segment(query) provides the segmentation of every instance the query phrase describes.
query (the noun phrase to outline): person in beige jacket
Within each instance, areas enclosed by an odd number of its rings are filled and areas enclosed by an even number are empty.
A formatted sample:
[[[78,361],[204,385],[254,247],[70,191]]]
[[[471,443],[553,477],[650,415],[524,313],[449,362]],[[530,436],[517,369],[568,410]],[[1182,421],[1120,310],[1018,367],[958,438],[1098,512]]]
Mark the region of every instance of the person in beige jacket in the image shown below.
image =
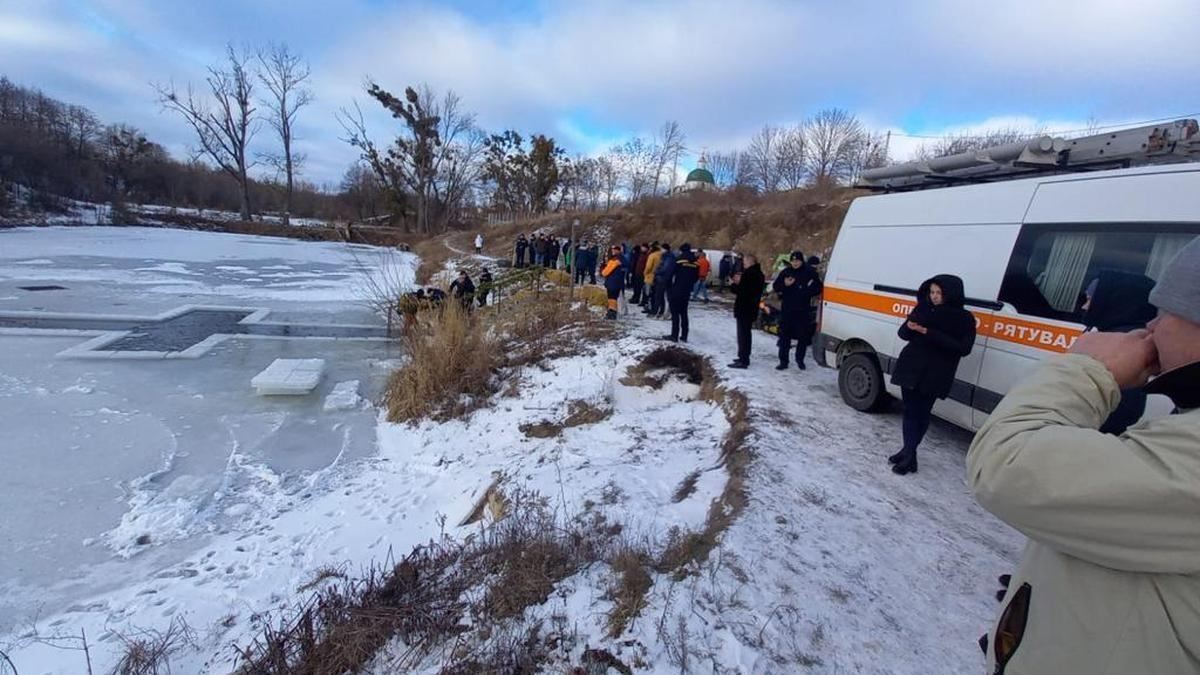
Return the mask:
[[[977,435],[967,455],[968,480],[980,505],[1029,537],[1023,558],[1004,595],[1000,617],[984,641],[989,673],[1013,675],[1170,675],[1200,673],[1200,241],[1199,237],[1184,248],[1161,277],[1150,297],[1160,314],[1146,329],[1127,333],[1089,333],[1080,337],[1068,354],[1046,360],[1031,377],[1006,395]],[[1097,431],[1119,402],[1120,390],[1147,383],[1147,392],[1168,395],[1176,405],[1175,414],[1134,424],[1119,437]]]

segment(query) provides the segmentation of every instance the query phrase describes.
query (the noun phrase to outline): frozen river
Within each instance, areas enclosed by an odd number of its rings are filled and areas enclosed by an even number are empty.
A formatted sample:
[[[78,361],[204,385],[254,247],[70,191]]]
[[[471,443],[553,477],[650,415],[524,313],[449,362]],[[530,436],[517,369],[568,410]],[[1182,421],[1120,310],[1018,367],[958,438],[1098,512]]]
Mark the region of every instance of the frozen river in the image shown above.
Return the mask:
[[[398,354],[393,344],[382,339],[265,338],[261,335],[217,338],[199,358],[153,359],[71,354],[99,333],[33,330],[29,312],[50,313],[71,327],[131,317],[158,317],[187,306],[216,306],[256,311],[275,328],[266,333],[340,334],[333,326],[354,326],[341,334],[378,335],[381,320],[365,307],[364,277],[387,265],[394,277],[411,280],[415,262],[412,256],[358,246],[161,229],[96,227],[0,230],[0,471],[0,633],[14,629],[38,613],[47,614],[161,568],[197,550],[210,534],[251,529],[331,486],[340,468],[375,453],[376,401]],[[258,397],[250,387],[250,379],[277,358],[325,358],[327,374],[315,392],[304,397]],[[172,351],[229,330],[227,324],[201,313],[164,338],[151,328],[130,338],[166,340]],[[363,403],[326,410],[325,398],[336,383],[357,380]]]

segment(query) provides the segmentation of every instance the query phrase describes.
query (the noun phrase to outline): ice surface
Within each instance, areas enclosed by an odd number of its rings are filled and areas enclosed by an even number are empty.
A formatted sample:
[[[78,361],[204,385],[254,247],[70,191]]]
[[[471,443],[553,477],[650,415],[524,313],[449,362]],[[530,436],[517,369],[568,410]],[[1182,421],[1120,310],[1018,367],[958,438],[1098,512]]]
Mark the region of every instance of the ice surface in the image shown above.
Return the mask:
[[[316,388],[323,376],[325,363],[324,359],[276,359],[267,368],[251,379],[251,384],[259,395],[306,395]]]
[[[401,357],[392,343],[348,340],[231,339],[195,361],[56,360],[55,355],[90,338],[0,335],[0,454],[7,477],[0,484],[0,635],[39,614],[46,615],[153,575],[196,551],[210,537],[243,532],[334,486],[339,471],[376,454],[375,410],[369,406],[325,414],[322,403],[335,382],[358,380],[363,397],[377,399],[389,373],[370,364]],[[362,305],[355,286],[381,253],[327,244],[184,231],[105,227],[0,230],[0,295],[4,310],[152,316],[190,303],[248,306],[270,310],[265,320],[318,324],[378,324],[380,320]],[[319,384],[313,397],[277,399],[255,396],[247,381],[278,358],[324,360],[331,382]],[[218,265],[292,270],[311,285],[288,286],[284,298],[258,293]],[[31,279],[65,286],[66,290],[32,293],[17,289]],[[398,265],[416,264],[411,256],[397,254]],[[35,259],[51,260],[53,265],[19,265]]]

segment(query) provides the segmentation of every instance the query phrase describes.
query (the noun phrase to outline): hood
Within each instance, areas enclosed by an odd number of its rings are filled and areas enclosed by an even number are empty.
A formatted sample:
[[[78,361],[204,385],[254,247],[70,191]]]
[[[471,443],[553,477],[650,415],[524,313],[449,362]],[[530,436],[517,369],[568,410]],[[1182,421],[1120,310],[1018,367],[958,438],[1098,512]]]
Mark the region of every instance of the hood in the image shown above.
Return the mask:
[[[1143,327],[1156,316],[1157,312],[1148,299],[1155,283],[1152,279],[1143,275],[1116,271],[1102,271],[1094,281],[1095,288],[1091,295],[1091,302],[1083,317],[1083,324],[1104,331],[1129,330]]]
[[[943,306],[962,308],[965,302],[964,285],[962,279],[954,275],[946,274],[939,274],[927,280],[921,284],[917,296],[918,304],[930,304],[928,298],[930,286],[935,283],[943,290]]]

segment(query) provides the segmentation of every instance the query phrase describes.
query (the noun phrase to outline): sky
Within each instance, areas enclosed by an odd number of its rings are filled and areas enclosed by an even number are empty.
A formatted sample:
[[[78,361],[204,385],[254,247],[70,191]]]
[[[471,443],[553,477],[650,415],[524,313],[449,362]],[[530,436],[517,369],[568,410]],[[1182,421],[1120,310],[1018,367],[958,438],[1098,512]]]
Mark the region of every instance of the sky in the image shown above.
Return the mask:
[[[1200,0],[690,0],[452,1],[320,0],[0,0],[0,74],[67,102],[88,106],[106,122],[133,123],[182,158],[193,144],[184,122],[157,106],[151,83],[203,84],[204,68],[220,60],[226,43],[244,47],[284,41],[311,63],[315,102],[300,114],[297,146],[309,156],[304,178],[334,186],[355,157],[334,114],[358,101],[374,138],[385,140],[397,125],[364,94],[368,78],[397,94],[410,84],[427,83],[437,91],[454,90],[485,130],[549,134],[573,153],[595,154],[630,136],[651,134],[668,119],[680,122],[692,153],[739,148],[764,124],[790,125],[825,107],[845,107],[873,129],[892,132],[891,155],[904,160],[928,137],[1010,126],[1053,131],[1200,114]],[[255,140],[260,151],[272,151],[271,129],[264,125]]]

